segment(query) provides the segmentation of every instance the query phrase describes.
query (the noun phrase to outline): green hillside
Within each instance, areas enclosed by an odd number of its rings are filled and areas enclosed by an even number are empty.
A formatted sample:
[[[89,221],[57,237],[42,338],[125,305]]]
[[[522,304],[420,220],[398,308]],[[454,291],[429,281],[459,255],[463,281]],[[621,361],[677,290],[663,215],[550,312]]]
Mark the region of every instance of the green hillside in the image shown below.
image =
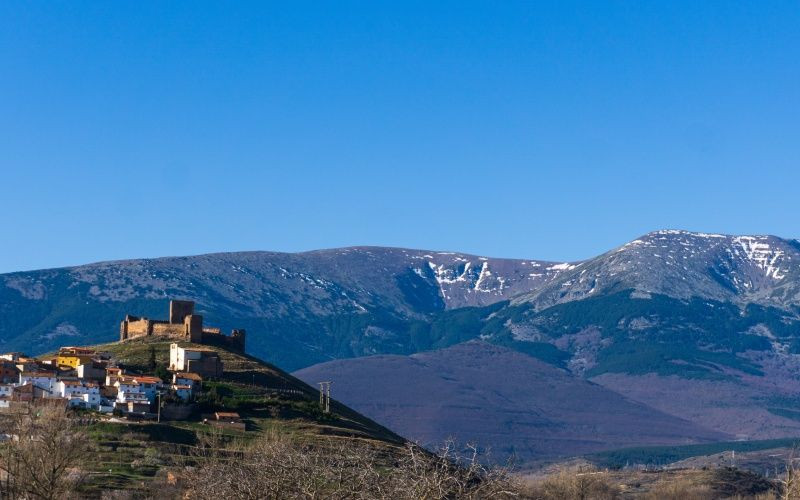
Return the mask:
[[[248,441],[266,432],[279,433],[311,445],[329,443],[331,439],[357,440],[369,446],[390,452],[404,443],[404,439],[336,401],[331,401],[331,413],[325,414],[319,408],[318,391],[278,368],[251,356],[232,352],[220,347],[204,346],[219,352],[225,366],[225,374],[219,379],[204,381],[203,391],[198,398],[198,410],[188,420],[137,423],[100,416],[92,420],[88,430],[98,449],[89,467],[91,474],[84,488],[87,495],[93,495],[108,489],[146,490],[151,480],[171,466],[180,465],[204,437],[221,432],[216,428],[203,423],[201,417],[214,411],[237,411],[246,424],[247,430],[223,429],[225,439]],[[168,363],[170,342],[150,339],[139,339],[120,343],[111,343],[94,346],[98,351],[107,353],[129,372],[152,373],[153,354],[159,371]]]

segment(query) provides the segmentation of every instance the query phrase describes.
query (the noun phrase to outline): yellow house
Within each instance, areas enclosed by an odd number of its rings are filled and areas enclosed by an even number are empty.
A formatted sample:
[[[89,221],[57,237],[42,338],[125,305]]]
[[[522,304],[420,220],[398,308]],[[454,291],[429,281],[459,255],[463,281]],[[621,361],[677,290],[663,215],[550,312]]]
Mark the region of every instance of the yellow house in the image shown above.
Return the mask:
[[[83,364],[94,358],[96,354],[94,349],[74,347],[64,347],[59,350],[56,359],[57,366],[67,366],[73,368],[77,368],[78,365]]]

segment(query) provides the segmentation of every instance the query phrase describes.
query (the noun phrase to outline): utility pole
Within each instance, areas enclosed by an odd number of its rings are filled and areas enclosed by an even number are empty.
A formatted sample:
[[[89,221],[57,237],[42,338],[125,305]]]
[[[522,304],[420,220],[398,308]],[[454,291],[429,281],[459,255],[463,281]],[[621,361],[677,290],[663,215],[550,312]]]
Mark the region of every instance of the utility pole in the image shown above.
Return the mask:
[[[330,413],[330,401],[331,381],[325,381],[323,382],[319,382],[318,384],[320,388],[319,403],[320,407],[324,413]]]
[[[330,398],[331,386],[332,382],[328,382],[327,387],[326,402],[325,413],[330,413]]]

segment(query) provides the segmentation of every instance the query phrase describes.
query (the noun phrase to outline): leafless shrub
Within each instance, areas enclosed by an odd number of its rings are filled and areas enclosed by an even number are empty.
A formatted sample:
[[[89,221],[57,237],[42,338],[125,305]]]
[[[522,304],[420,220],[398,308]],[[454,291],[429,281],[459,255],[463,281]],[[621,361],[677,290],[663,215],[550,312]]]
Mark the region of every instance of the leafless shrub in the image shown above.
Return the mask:
[[[69,416],[64,408],[50,405],[30,407],[18,413],[7,416],[2,425],[4,434],[8,437],[0,449],[0,468],[4,477],[0,484],[1,496],[7,498],[64,499],[74,496],[77,488],[84,479],[84,473],[78,467],[85,459],[90,447],[89,442],[79,423]]]
[[[305,446],[279,434],[268,434],[246,447],[229,444],[202,444],[194,458],[195,464],[184,472],[182,480],[185,496],[200,499],[236,498],[285,499],[454,499],[513,498],[521,496],[515,484],[504,471],[485,468],[478,460],[476,451],[466,457],[456,456],[450,443],[436,456],[415,445],[408,445],[400,456],[388,460],[372,447],[346,440],[330,442],[324,445]]]
[[[522,496],[520,483],[511,476],[507,468],[485,466],[480,460],[477,448],[471,444],[467,446],[468,453],[464,456],[458,453],[452,441],[447,441],[434,455],[410,443],[392,473],[391,487],[396,494],[403,494],[410,498],[457,498],[471,499],[494,498],[514,498]]]
[[[800,465],[798,465],[798,451],[795,447],[786,462],[783,477],[779,479],[780,491],[780,500],[800,500]]]

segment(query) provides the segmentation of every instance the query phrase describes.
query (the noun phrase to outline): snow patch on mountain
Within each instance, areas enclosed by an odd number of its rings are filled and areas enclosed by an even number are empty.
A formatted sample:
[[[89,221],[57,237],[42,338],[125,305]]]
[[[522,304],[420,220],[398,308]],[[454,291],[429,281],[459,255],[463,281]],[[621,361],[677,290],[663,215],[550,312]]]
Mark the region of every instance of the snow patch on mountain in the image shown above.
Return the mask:
[[[767,241],[767,237],[741,236],[732,239],[739,247],[733,250],[738,256],[740,247],[746,258],[752,261],[765,272],[766,276],[779,280],[785,278],[785,272],[780,268],[780,264],[785,254],[781,249],[773,249]]]
[[[489,266],[488,261],[484,261],[481,268],[479,276],[473,288],[476,291],[485,292],[489,292],[494,291],[490,288],[482,288],[481,285],[493,274],[489,270]],[[500,285],[498,290],[502,290],[503,285],[503,281],[499,280]]]
[[[559,264],[553,265],[547,268],[547,270],[556,271],[566,271],[574,269],[574,268],[578,266],[573,264],[567,263],[565,263],[567,262]]]

